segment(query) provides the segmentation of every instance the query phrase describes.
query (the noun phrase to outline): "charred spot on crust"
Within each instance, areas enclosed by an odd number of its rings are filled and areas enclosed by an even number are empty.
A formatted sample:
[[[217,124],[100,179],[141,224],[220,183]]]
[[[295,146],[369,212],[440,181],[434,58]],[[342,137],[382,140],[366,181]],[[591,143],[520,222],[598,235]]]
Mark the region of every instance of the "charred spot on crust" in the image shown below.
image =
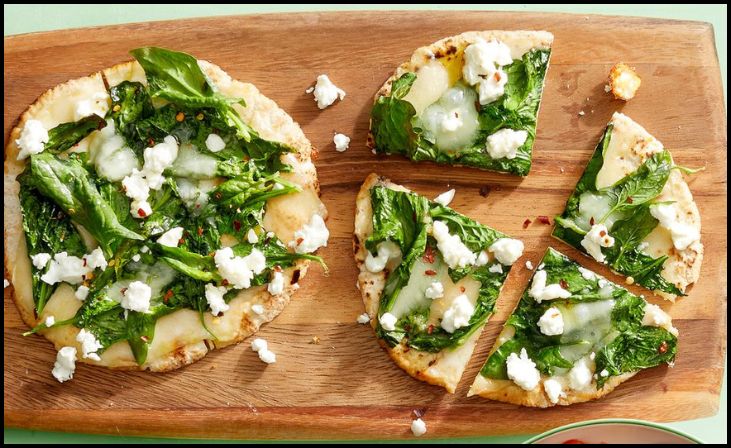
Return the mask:
[[[298,269],[294,271],[292,277],[290,284],[294,285],[295,284],[299,282],[301,271]]]
[[[354,254],[357,254],[359,251],[360,247],[360,243],[359,239],[357,235],[353,235],[353,250]]]
[[[451,55],[456,54],[457,50],[456,46],[450,44],[446,51],[447,56],[448,55]]]
[[[442,58],[445,56],[445,52],[444,54],[441,49],[438,49],[434,54],[435,58]]]
[[[428,365],[429,367],[433,366],[436,362],[437,360],[435,359],[431,359],[433,360],[429,361]]]

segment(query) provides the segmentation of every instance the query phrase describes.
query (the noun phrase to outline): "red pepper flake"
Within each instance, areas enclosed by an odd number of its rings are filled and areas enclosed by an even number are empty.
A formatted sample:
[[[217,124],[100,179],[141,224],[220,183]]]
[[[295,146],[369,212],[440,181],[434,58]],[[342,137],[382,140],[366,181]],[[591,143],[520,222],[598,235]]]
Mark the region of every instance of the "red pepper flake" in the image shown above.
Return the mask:
[[[631,204],[633,203],[633,199],[631,196],[627,198],[627,203]]]
[[[565,279],[561,279],[559,283],[562,288],[564,289],[568,289],[569,286]]]
[[[427,334],[432,334],[434,330],[434,325],[432,324],[430,324],[427,329]]]
[[[172,290],[170,288],[165,294],[163,297],[163,302],[166,303],[172,298],[174,294]]]
[[[274,267],[274,271],[277,272],[282,272],[282,270],[281,266],[277,265],[275,266]]]
[[[668,345],[666,341],[663,341],[660,345],[658,349],[659,354],[665,354],[668,350]]]
[[[593,226],[595,222],[593,215],[590,219],[589,223]]]
[[[426,263],[430,263],[430,264],[434,262],[434,255],[433,250],[431,246],[427,245],[425,252],[423,256],[423,261]]]
[[[178,242],[180,246],[181,245],[185,243],[184,237],[181,237]]]
[[[433,270],[429,269],[425,271],[425,274],[429,276],[435,276],[437,273]]]
[[[464,293],[465,291],[466,290],[464,286],[460,286],[460,292]]]
[[[198,236],[202,236],[203,232],[203,228],[198,226],[197,231]]]
[[[223,287],[224,286],[227,286],[229,283],[227,279],[223,279],[221,283]]]
[[[142,208],[139,208],[137,212],[139,216],[143,218],[147,216],[145,212]]]
[[[538,221],[543,224],[550,225],[551,223],[549,217],[544,215],[539,215],[537,218]]]
[[[526,219],[523,223],[522,227],[524,228],[522,229],[526,229],[532,222],[530,219]]]
[[[234,228],[236,232],[240,231],[241,227],[241,222],[237,220],[234,220],[233,223]]]
[[[606,231],[602,230],[599,233],[600,236],[603,237],[607,234]]]
[[[586,443],[578,439],[569,439],[561,443],[564,444],[584,444]]]
[[[501,78],[501,77],[498,71],[497,70],[494,74],[494,78],[496,82],[499,82]]]
[[[87,260],[85,256],[83,259],[83,266],[86,267],[87,265]]]
[[[125,295],[128,288],[122,288],[120,291],[122,295]]]
[[[148,144],[150,147],[154,146],[154,139],[150,137],[149,139],[148,137]]]
[[[141,335],[140,338],[142,341],[146,343],[149,342],[149,338],[147,336],[143,335]]]
[[[305,240],[301,237],[296,239],[296,245],[300,245]]]

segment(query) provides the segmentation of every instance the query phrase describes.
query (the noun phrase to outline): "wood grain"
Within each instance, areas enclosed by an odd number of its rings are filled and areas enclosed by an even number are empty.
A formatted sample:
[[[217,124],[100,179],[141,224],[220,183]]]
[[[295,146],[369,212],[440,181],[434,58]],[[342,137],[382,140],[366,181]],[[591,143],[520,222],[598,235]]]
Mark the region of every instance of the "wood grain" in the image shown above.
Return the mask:
[[[425,411],[429,438],[534,432],[574,421],[604,417],[642,418],[657,421],[682,420],[712,415],[717,411],[726,345],[727,254],[726,125],[721,82],[711,26],[706,23],[559,14],[412,12],[369,12],[239,16],[126,25],[5,37],[4,58],[4,140],[22,111],[45,90],[59,83],[129,59],[128,50],[147,44],[179,49],[217,63],[233,77],[254,83],[295,118],[321,154],[316,163],[325,203],[330,211],[331,243],[322,253],[331,269],[327,278],[315,267],[287,309],[260,332],[277,354],[277,363],[266,367],[245,344],[222,350],[185,369],[167,374],[115,372],[79,364],[74,380],[60,385],[50,375],[55,350],[42,337],[22,337],[23,325],[6,288],[4,323],[4,420],[7,427],[120,434],[263,439],[343,438],[347,439],[408,438],[413,409]],[[643,125],[669,148],[678,164],[707,169],[689,181],[701,212],[706,256],[699,282],[685,299],[666,305],[682,334],[675,368],[656,368],[637,375],[604,400],[544,411],[464,397],[505,319],[520,296],[530,274],[521,264],[515,267],[499,300],[496,316],[489,322],[456,395],[414,380],[394,366],[376,343],[371,328],[354,322],[362,311],[351,247],[355,193],[365,176],[373,170],[430,197],[456,186],[454,209],[526,242],[526,258],[536,263],[549,244],[611,279],[621,281],[603,267],[549,236],[551,227],[536,223],[522,230],[523,219],[560,213],[610,115],[619,109]],[[372,96],[396,66],[405,60],[415,48],[459,32],[485,29],[545,29],[556,35],[540,116],[532,172],[524,179],[466,168],[449,169],[428,163],[415,165],[402,158],[374,157],[364,145]],[[602,89],[610,66],[620,60],[635,67],[644,81],[636,99],[626,104],[612,100]],[[320,112],[304,90],[323,72],[347,92],[346,100]],[[353,137],[349,151],[337,154],[331,140],[335,130]],[[488,197],[479,196],[480,187],[489,187]],[[320,345],[310,344],[313,335],[320,337]]]

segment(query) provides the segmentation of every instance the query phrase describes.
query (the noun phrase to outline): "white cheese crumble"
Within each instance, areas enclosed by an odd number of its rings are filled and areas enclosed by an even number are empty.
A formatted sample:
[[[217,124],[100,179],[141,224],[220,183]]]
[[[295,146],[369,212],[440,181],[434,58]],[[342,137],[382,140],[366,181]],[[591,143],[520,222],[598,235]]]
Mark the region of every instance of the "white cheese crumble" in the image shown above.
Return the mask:
[[[426,423],[420,418],[413,420],[411,424],[411,430],[414,436],[419,437],[425,434],[427,431]]]
[[[76,284],[80,283],[85,275],[93,270],[84,264],[84,260],[75,256],[69,256],[66,251],[55,254],[46,273],[41,276],[41,280],[49,284],[54,284],[60,282],[65,282],[71,284]]]
[[[136,254],[132,256],[132,261],[137,262],[139,262],[141,260],[141,256],[140,254]]]
[[[549,307],[539,319],[538,325],[542,334],[549,336],[561,335],[564,331],[564,323],[563,316],[559,309],[555,307]]]
[[[479,37],[475,42],[466,47],[464,54],[463,78],[471,85],[477,85],[480,105],[488,104],[500,98],[504,93],[504,88],[508,80],[508,74],[502,70],[502,66],[508,65],[512,63],[510,48],[503,43],[495,40],[487,42]]]
[[[49,315],[45,320],[45,323],[46,327],[52,327],[55,323],[55,318],[53,315]]]
[[[551,300],[559,298],[563,299],[571,297],[571,293],[559,284],[554,284],[546,285],[547,277],[546,271],[542,270],[538,270],[534,275],[529,294],[532,297],[539,303],[546,300]]]
[[[475,264],[475,266],[482,266],[486,265],[489,261],[489,256],[487,251],[486,250],[482,250],[477,257]]]
[[[379,319],[380,324],[384,330],[388,331],[392,331],[396,330],[395,325],[398,320],[396,316],[390,313],[384,313]]]
[[[362,324],[366,324],[370,322],[370,318],[368,314],[369,313],[364,313],[360,315],[359,315],[357,319],[357,323]]]
[[[176,227],[169,230],[160,236],[157,240],[158,243],[164,246],[171,247],[178,247],[180,241],[183,235],[183,227]]]
[[[453,269],[460,268],[475,264],[477,256],[460,240],[459,235],[451,235],[447,226],[443,221],[434,221],[432,227],[432,234],[436,240],[438,248],[449,267]]]
[[[488,271],[492,273],[503,273],[503,269],[501,264],[497,263],[488,268]]]
[[[614,238],[609,235],[607,228],[604,224],[596,224],[591,227],[591,229],[584,237],[581,242],[582,247],[584,247],[589,255],[599,262],[605,262],[605,257],[601,250],[601,247],[612,247],[615,242]]]
[[[10,282],[6,279],[4,279],[4,288],[8,288],[6,287],[10,286]]]
[[[586,390],[591,385],[594,372],[594,364],[588,357],[584,357],[575,362],[574,366],[571,369],[568,374],[570,388],[574,390]]]
[[[336,133],[333,138],[333,142],[335,146],[336,151],[343,152],[347,150],[349,146],[350,141],[349,137],[341,133]]]
[[[109,95],[105,92],[97,92],[89,99],[81,100],[76,103],[74,121],[78,121],[84,118],[94,114],[100,117],[104,117],[108,108],[108,103]]]
[[[316,85],[312,91],[307,93],[314,93],[314,98],[319,109],[324,109],[333,104],[338,98],[342,101],[346,94],[343,90],[334,85],[327,75],[323,74],[317,77]]]
[[[487,137],[486,149],[489,155],[494,159],[514,159],[517,155],[517,150],[524,145],[529,134],[523,130],[516,131],[511,129],[504,128],[494,133]]]
[[[676,336],[678,335],[678,331],[672,324],[671,317],[658,306],[650,303],[646,303],[644,309],[644,314],[643,316],[642,325],[646,326],[661,327],[666,329],[672,334]]]
[[[489,249],[501,264],[510,266],[515,263],[515,261],[523,255],[524,245],[520,240],[509,238],[500,238],[491,245]]]
[[[93,333],[89,332],[82,328],[79,332],[76,337],[76,341],[81,344],[82,357],[90,359],[97,361],[102,360],[96,352],[104,346],[98,341],[98,340]]]
[[[101,248],[99,246],[90,253],[85,256],[86,263],[87,267],[92,270],[97,269],[105,270],[108,265],[108,263]]]
[[[297,253],[310,253],[315,251],[321,247],[326,247],[329,236],[329,232],[322,217],[318,213],[314,213],[308,224],[304,224],[302,228],[294,233],[294,238],[289,244],[290,247],[294,248]]]
[[[589,280],[594,280],[597,276],[591,271],[582,267],[578,267],[578,269],[584,279]]]
[[[368,250],[365,262],[366,269],[370,272],[374,273],[381,272],[385,267],[390,259],[397,258],[401,256],[400,248],[396,244],[389,241],[384,241],[379,244],[377,248],[378,252],[376,256],[375,256]]]
[[[267,288],[268,292],[273,295],[282,295],[284,288],[284,280],[283,276],[281,272],[274,272],[271,280]]]
[[[449,205],[453,199],[455,195],[456,191],[455,189],[451,189],[437,196],[433,201],[445,207]]]
[[[679,221],[678,217],[679,213],[675,204],[657,204],[650,207],[650,214],[659,221],[659,225],[670,231],[673,244],[676,250],[685,250],[693,243],[700,239],[700,234],[697,228],[690,226]]]
[[[77,350],[75,347],[67,346],[60,349],[57,354],[57,357],[52,370],[52,375],[61,383],[72,379],[75,369],[75,365]]]
[[[257,243],[259,239],[256,233],[253,228],[248,230],[246,235],[247,241],[251,244],[255,244]]]
[[[558,403],[559,399],[562,397],[566,397],[566,394],[563,390],[563,386],[561,381],[557,379],[553,378],[548,378],[543,382],[543,386],[546,393],[551,403],[554,404]]]
[[[224,312],[229,310],[229,305],[224,301],[224,296],[228,289],[224,286],[218,287],[215,284],[209,283],[205,285],[205,297],[213,316],[219,316]]]
[[[48,132],[40,121],[31,119],[26,121],[19,137],[15,142],[20,150],[17,157],[17,160],[23,160],[31,155],[40,153],[44,150],[45,146],[49,139]]]
[[[533,270],[534,268],[534,267],[532,263],[530,260],[527,260],[525,263],[525,267],[529,270]]]
[[[536,365],[529,357],[524,347],[522,348],[519,356],[515,353],[511,353],[506,360],[507,372],[508,377],[516,384],[525,390],[530,391],[536,388],[540,380],[540,372],[537,370]]]
[[[598,375],[604,378],[605,378],[609,376],[609,373],[607,369],[603,369]]]
[[[233,251],[230,247],[217,250],[214,255],[214,261],[219,271],[220,275],[230,283],[234,288],[241,289],[249,288],[254,275],[260,274],[266,267],[266,259],[262,252],[255,248],[247,256],[243,257],[234,256]]]
[[[452,333],[458,329],[469,325],[469,321],[475,310],[473,305],[466,294],[461,294],[455,298],[450,307],[445,310],[440,324],[443,329],[449,333]]]
[[[88,287],[84,285],[80,285],[77,289],[74,294],[75,298],[79,300],[79,301],[83,301],[87,298],[89,293],[89,289]]]
[[[251,346],[252,350],[258,353],[260,360],[268,364],[276,363],[276,354],[269,350],[267,342],[264,339],[258,338],[252,341]]]
[[[223,139],[217,134],[212,133],[207,136],[205,143],[206,147],[209,151],[216,153],[224,149],[226,145]]]
[[[148,253],[150,249],[149,248],[148,246],[143,246],[140,248],[140,252],[143,253]]]
[[[145,313],[149,312],[150,301],[152,293],[150,286],[140,281],[132,281],[129,285],[123,294],[122,293],[120,304],[123,309]]]
[[[425,291],[425,295],[427,298],[434,299],[442,298],[444,295],[444,287],[442,283],[438,281],[434,281],[427,287]]]
[[[162,175],[165,169],[171,166],[177,157],[179,148],[175,137],[168,135],[159,143],[152,147],[145,148],[143,153],[144,163],[142,171],[133,168],[131,175],[125,176],[122,182],[126,195],[131,198],[130,211],[135,218],[144,218],[149,216],[153,213],[148,200],[150,189],[159,190],[162,186],[165,179]]]
[[[52,258],[49,253],[39,253],[31,256],[32,264],[39,270],[43,270],[48,263]]]
[[[256,314],[258,315],[262,315],[264,313],[264,309],[263,305],[259,304],[255,304],[251,306],[251,310]]]

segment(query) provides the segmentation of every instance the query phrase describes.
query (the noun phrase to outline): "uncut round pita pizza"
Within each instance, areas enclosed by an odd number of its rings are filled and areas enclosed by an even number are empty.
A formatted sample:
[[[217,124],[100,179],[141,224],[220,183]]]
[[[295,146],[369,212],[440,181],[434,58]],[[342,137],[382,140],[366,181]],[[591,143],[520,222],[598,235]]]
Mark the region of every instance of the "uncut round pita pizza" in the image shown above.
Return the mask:
[[[276,317],[288,303],[312,261],[322,262],[313,252],[327,244],[326,210],[319,198],[319,186],[312,158],[314,150],[296,122],[252,85],[234,80],[218,66],[179,52],[149,47],[131,51],[137,61],[124,63],[80,79],[71,80],[46,92],[24,113],[12,131],[5,152],[5,264],[13,287],[12,296],[24,321],[60,349],[52,374],[61,382],[72,378],[76,360],[110,368],[167,371],[196,362],[211,350],[239,342]],[[261,359],[273,363],[273,354],[260,350]]]
[[[440,164],[466,166],[526,176],[530,171],[538,117],[544,82],[549,64],[553,35],[545,31],[472,31],[445,38],[416,50],[408,61],[400,65],[375,95],[371,116],[368,143],[375,153],[402,155],[414,161],[432,161]]]

